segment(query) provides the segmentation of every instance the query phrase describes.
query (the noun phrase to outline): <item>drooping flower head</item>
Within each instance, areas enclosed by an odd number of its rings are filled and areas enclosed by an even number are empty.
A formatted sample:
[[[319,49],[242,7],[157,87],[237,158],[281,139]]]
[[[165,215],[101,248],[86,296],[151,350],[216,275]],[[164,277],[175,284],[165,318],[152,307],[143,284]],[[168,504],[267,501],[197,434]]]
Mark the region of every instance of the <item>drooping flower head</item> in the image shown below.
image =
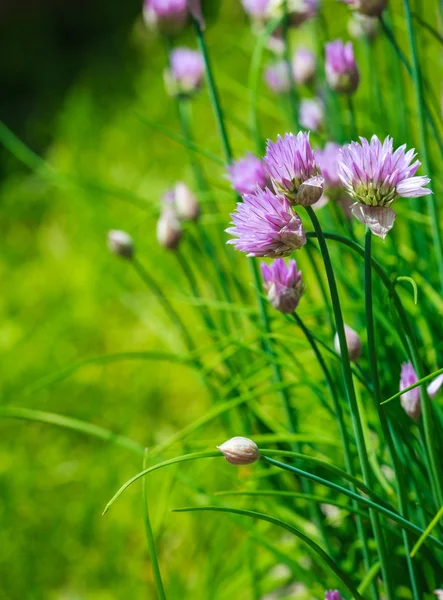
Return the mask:
[[[108,247],[111,252],[116,255],[128,259],[132,259],[134,252],[134,246],[132,238],[130,235],[123,231],[117,230],[110,230],[107,237]]]
[[[420,418],[422,410],[419,387],[417,387],[403,393],[400,397],[401,406],[409,417],[416,421]],[[414,368],[411,362],[402,363],[400,378],[399,391],[402,391],[408,387],[417,383],[418,379]],[[434,397],[442,386],[443,384],[443,375],[438,375],[427,387],[427,392],[430,398]]]
[[[344,44],[340,39],[326,44],[326,52],[325,73],[328,83],[335,92],[351,94],[357,89],[359,81],[359,74],[356,62],[354,57],[353,44],[350,42]]]
[[[366,16],[362,14],[354,12],[348,22],[348,31],[351,37],[358,39],[365,38],[372,40],[375,36],[377,32],[379,22],[377,18]]]
[[[254,19],[264,19],[267,17],[270,0],[242,0],[242,4],[245,10],[250,17]]]
[[[429,183],[429,177],[414,176],[421,163],[415,159],[416,155],[414,148],[406,152],[406,145],[400,146],[397,150],[393,151],[393,140],[388,135],[383,143],[374,135],[369,142],[364,138],[360,138],[360,143],[354,142],[342,148],[339,159],[339,176],[348,193],[356,202],[352,208],[352,212],[359,221],[368,226],[375,235],[384,238],[388,232],[393,226],[396,214],[390,207],[394,200],[400,197],[418,197],[433,193],[430,189],[423,187]]]
[[[325,592],[325,600],[342,600],[342,597],[338,590],[331,590]]]
[[[236,249],[246,253],[251,257],[278,257],[287,256],[294,250],[298,249],[306,243],[306,235],[300,218],[292,209],[285,197],[276,195],[267,188],[263,190],[257,188],[254,192],[243,196],[243,202],[238,202],[236,212],[231,214],[233,227],[228,228],[226,232],[238,239],[232,239],[227,242],[235,245]]]
[[[302,127],[309,130],[317,131],[322,128],[324,119],[324,103],[318,98],[310,98],[308,99],[302,99],[299,108],[299,120]]]
[[[292,68],[294,81],[298,84],[305,84],[312,80],[315,74],[316,66],[316,56],[312,51],[305,47],[299,47],[294,53],[292,61]]]
[[[168,92],[172,95],[188,95],[194,92],[200,88],[202,82],[204,71],[204,62],[200,52],[186,48],[175,48],[170,55],[170,69],[165,70],[165,81]]]
[[[263,286],[270,304],[276,309],[283,313],[292,313],[297,307],[303,291],[302,274],[297,268],[296,260],[291,259],[287,265],[283,258],[276,258],[270,266],[262,262],[261,270],[263,281]]]
[[[267,186],[269,182],[269,178],[262,160],[249,153],[242,158],[232,163],[227,169],[227,175],[234,189],[241,194],[246,194],[251,193],[258,187],[263,188]]]
[[[354,10],[355,10],[364,15],[372,17],[379,17],[385,8],[387,4],[387,0],[341,0],[350,6]]]
[[[277,17],[282,17],[285,13],[287,11],[289,18],[289,24],[295,27],[300,25],[306,21],[315,17],[318,9],[318,0],[270,0],[268,10],[268,14],[270,18]]]
[[[295,205],[311,205],[320,199],[323,189],[323,178],[319,176],[319,169],[309,142],[309,133],[300,132],[296,135],[289,133],[278,137],[275,143],[268,140],[266,152],[264,159],[265,166],[270,176],[276,192],[282,194]]]
[[[274,93],[283,93],[289,91],[290,87],[290,83],[288,69],[286,62],[282,60],[269,65],[267,67],[264,72],[264,79],[270,90]]]
[[[144,7],[144,16],[145,20],[148,25],[157,27],[161,30],[170,33],[178,31],[184,26],[187,20],[188,14],[187,0],[145,0]]]

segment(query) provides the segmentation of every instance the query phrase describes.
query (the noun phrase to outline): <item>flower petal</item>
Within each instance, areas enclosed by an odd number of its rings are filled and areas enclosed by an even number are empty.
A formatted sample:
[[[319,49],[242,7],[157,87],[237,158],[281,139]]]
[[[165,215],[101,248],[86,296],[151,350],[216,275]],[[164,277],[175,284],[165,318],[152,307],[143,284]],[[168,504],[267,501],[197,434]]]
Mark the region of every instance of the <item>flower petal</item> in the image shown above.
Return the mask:
[[[434,397],[442,386],[443,384],[443,374],[441,374],[438,376],[428,385],[427,390],[428,395],[432,398]]]
[[[391,208],[375,206],[367,206],[356,202],[351,208],[352,213],[360,222],[368,227],[373,234],[384,239],[389,231],[392,229],[396,217],[396,213]]]

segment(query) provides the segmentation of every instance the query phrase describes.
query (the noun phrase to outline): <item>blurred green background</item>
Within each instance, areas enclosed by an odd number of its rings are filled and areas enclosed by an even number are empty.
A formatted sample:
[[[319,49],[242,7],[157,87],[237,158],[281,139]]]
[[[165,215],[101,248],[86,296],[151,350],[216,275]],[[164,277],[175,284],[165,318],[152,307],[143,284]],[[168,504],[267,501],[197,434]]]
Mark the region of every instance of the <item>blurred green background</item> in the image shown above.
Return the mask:
[[[211,403],[198,375],[188,367],[160,361],[118,361],[84,366],[63,380],[49,383],[45,378],[85,359],[109,354],[151,350],[177,353],[184,349],[160,307],[127,263],[110,256],[105,245],[108,229],[123,229],[133,235],[140,259],[173,300],[203,346],[209,342],[187,297],[186,283],[174,256],[159,248],[155,239],[155,223],[161,194],[178,179],[193,184],[185,148],[140,120],[140,115],[178,132],[177,112],[163,88],[164,49],[159,38],[145,30],[139,2],[54,2],[7,2],[0,5],[2,51],[0,61],[2,121],[63,177],[45,170],[34,155],[20,152],[28,167],[4,147],[0,151],[1,252],[0,257],[0,384],[2,403],[68,415],[119,432],[146,446],[158,444],[205,413]],[[77,433],[41,424],[2,418],[0,428],[0,598],[7,600],[92,600],[155,598],[142,520],[140,488],[135,485],[106,517],[101,516],[102,508],[119,486],[142,467],[140,459],[122,449]],[[170,507],[193,503],[182,480],[173,482],[174,472],[152,476],[153,518],[158,540],[160,560],[170,598],[248,598],[241,550],[246,538],[229,520],[208,515],[199,519],[168,513]],[[238,0],[225,0],[216,21],[210,21],[207,36],[236,154],[254,149],[247,131],[248,70],[255,39]],[[202,146],[220,156],[220,144],[205,89],[192,105],[197,139]],[[221,169],[205,162],[205,173],[216,191],[221,215],[204,214],[202,221],[215,230],[224,230],[233,201]],[[288,127],[285,114],[266,90],[259,101],[264,133],[271,138]],[[372,90],[367,76],[356,99],[362,132],[389,133],[371,120]],[[207,490],[224,485],[213,469],[195,464],[180,470],[185,477],[192,472],[191,489],[200,494],[200,472]],[[327,4],[330,36],[346,36],[346,8],[332,1]],[[300,406],[304,432],[314,431],[325,417],[321,410]],[[314,49],[320,44],[309,26],[299,35]],[[216,424],[206,429],[202,440],[222,441]],[[267,571],[277,560],[264,552],[259,567]],[[194,46],[192,30],[181,35],[177,43]],[[248,476],[216,465],[230,480]],[[246,261],[238,261],[238,274],[248,278]],[[366,67],[365,47],[359,47],[356,54]],[[302,572],[311,569],[306,557],[299,562]]]

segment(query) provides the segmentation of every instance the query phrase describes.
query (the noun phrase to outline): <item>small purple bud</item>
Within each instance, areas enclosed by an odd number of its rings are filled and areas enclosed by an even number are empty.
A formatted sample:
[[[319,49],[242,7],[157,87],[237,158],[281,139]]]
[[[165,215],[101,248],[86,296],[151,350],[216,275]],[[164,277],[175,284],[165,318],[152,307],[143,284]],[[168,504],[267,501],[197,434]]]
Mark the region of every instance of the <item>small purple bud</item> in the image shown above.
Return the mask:
[[[269,66],[265,69],[264,75],[265,81],[269,88],[273,93],[283,93],[289,91],[290,85],[288,70],[287,64],[283,61],[279,61]]]
[[[233,188],[241,194],[247,194],[251,193],[258,187],[263,188],[269,185],[269,179],[263,161],[249,153],[242,158],[232,163],[227,169],[227,176],[230,181]]]
[[[265,20],[267,16],[268,6],[271,0],[241,0],[244,8],[246,12],[251,18],[261,20]]]
[[[117,230],[110,230],[107,237],[109,250],[114,254],[123,258],[132,259],[134,252],[134,248],[133,241],[130,235],[125,232]]]
[[[175,210],[169,207],[164,207],[157,222],[157,239],[159,244],[168,249],[173,250],[177,249],[182,236],[182,229]]]
[[[345,334],[347,349],[348,347],[349,358],[351,362],[356,362],[360,357],[362,349],[362,344],[359,336],[355,330],[345,324]],[[341,355],[340,343],[338,333],[336,333],[334,339],[334,347],[337,354]]]
[[[236,436],[223,443],[223,444],[217,447],[229,463],[235,465],[244,465],[251,464],[257,461],[260,457],[259,449],[256,443],[249,439],[241,436]]]
[[[143,12],[144,18],[148,26],[157,28],[161,31],[169,34],[178,32],[185,26],[188,16],[188,11],[187,0],[145,0]]]
[[[190,95],[199,89],[202,83],[204,71],[204,62],[200,52],[185,48],[175,48],[170,55],[170,69],[166,70],[164,76],[166,88],[169,94],[173,96],[182,95]]]
[[[418,387],[406,392],[400,396],[401,406],[409,417],[416,421],[420,418],[421,414],[420,392]],[[399,392],[414,384],[418,381],[415,371],[411,362],[407,362],[402,365],[400,379]]]
[[[297,84],[304,84],[310,82],[314,77],[316,69],[316,56],[312,51],[304,47],[300,47],[294,53],[292,61],[292,68],[294,80]]]
[[[342,600],[342,597],[338,590],[331,590],[325,592],[325,600]]]
[[[351,94],[355,92],[359,83],[359,72],[354,58],[354,54],[352,42],[344,44],[340,39],[326,44],[326,57],[325,70],[326,78],[331,88],[337,92]]]
[[[296,261],[291,259],[287,265],[283,258],[278,258],[268,265],[264,263],[261,264],[261,269],[263,281],[263,287],[267,295],[268,300],[275,309],[283,313],[292,313],[297,307],[303,292],[302,274],[297,268]]]
[[[299,120],[302,127],[308,130],[317,131],[322,128],[324,119],[324,103],[318,98],[311,98],[307,99],[303,99],[300,103],[299,110]]]

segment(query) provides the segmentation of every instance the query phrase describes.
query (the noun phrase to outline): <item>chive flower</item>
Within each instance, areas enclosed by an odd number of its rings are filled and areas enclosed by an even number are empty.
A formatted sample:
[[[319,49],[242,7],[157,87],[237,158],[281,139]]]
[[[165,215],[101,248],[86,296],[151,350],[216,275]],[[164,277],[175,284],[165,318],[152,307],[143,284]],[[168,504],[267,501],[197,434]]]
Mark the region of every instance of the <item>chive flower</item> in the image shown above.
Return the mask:
[[[342,182],[348,193],[355,202],[351,209],[353,215],[362,223],[369,227],[372,232],[383,239],[393,226],[396,214],[391,207],[392,203],[400,197],[414,198],[430,194],[433,192],[424,186],[430,182],[429,178],[415,175],[421,163],[416,158],[415,149],[406,152],[406,145],[400,146],[397,150],[393,151],[393,140],[388,135],[382,144],[375,134],[369,142],[364,138],[360,137],[360,143],[354,142],[342,148],[339,159],[339,174]]]
[[[181,95],[187,96],[191,95],[201,87],[205,68],[202,56],[199,52],[188,48],[180,47],[173,50],[170,55],[170,68],[165,71],[164,77],[166,87],[170,95],[174,96]]]
[[[359,80],[359,73],[354,56],[353,44],[350,42],[344,44],[340,39],[326,44],[326,52],[325,73],[327,81],[331,88],[335,91],[341,93],[351,94],[355,92],[358,86]]]
[[[188,11],[187,0],[145,0],[143,13],[146,23],[150,26],[155,27],[164,32],[169,33],[175,33],[185,26],[188,16]]]
[[[237,250],[244,252],[250,257],[279,257],[288,256],[294,250],[301,248],[306,242],[306,234],[300,218],[293,210],[285,197],[276,195],[267,188],[263,190],[257,188],[253,193],[243,195],[243,202],[239,202],[235,212],[231,214],[233,227],[227,228],[226,232],[238,239],[231,239],[226,243],[235,245]]]
[[[224,455],[224,457],[229,463],[235,465],[245,465],[255,463],[260,457],[259,450],[257,444],[248,438],[237,436],[228,440],[216,448]]]
[[[362,14],[355,12],[351,17],[348,22],[348,31],[350,36],[356,39],[365,39],[365,38],[370,40],[374,39],[378,30],[378,26],[379,22],[377,18],[366,16]]]
[[[267,66],[264,72],[264,79],[270,91],[276,94],[288,92],[290,88],[290,83],[287,64],[283,59]]]
[[[128,259],[132,259],[134,252],[134,246],[133,241],[130,235],[125,232],[118,230],[109,230],[107,237],[108,247],[111,252],[116,255]]]
[[[157,228],[156,230],[158,243],[165,248],[171,250],[176,250],[180,242],[182,235],[182,229],[176,210],[170,206],[166,206],[162,211],[157,222]]]
[[[163,206],[171,208],[176,211],[176,215],[180,220],[189,221],[196,221],[200,214],[200,206],[196,197],[184,182],[179,181],[169,190],[163,195],[162,202]]]
[[[270,0],[268,11],[269,18],[277,17],[281,17],[287,12],[289,19],[289,24],[295,27],[299,26],[306,21],[316,16],[318,9],[318,0]]]
[[[268,300],[275,309],[283,313],[292,313],[297,307],[303,292],[302,274],[297,267],[296,261],[292,259],[287,264],[283,258],[277,258],[270,265],[263,263],[261,265],[261,270],[263,281],[263,287],[267,295]]]
[[[294,53],[292,60],[292,69],[294,81],[299,85],[308,83],[314,78],[316,69],[316,56],[312,51],[305,47],[298,47]]]
[[[276,192],[283,195],[294,205],[311,205],[320,199],[323,191],[323,179],[320,174],[309,140],[309,133],[300,132],[296,135],[289,133],[278,137],[275,143],[268,140],[266,152],[264,159],[265,166],[270,176],[274,188]]]
[[[249,16],[254,19],[262,20],[266,18],[268,13],[268,7],[271,0],[241,0],[244,9]]]
[[[324,103],[318,98],[302,99],[299,106],[299,120],[302,127],[309,130],[316,131],[320,130],[322,128],[324,119]]]
[[[422,411],[419,386],[403,393],[400,397],[401,406],[409,417],[415,421],[419,420]],[[411,362],[402,363],[400,378],[399,390],[400,392],[412,385],[418,382],[418,378]],[[430,398],[434,397],[440,389],[443,384],[443,375],[441,374],[434,379],[427,387],[427,392]]]
[[[354,10],[363,15],[374,17],[379,17],[387,5],[387,0],[342,0],[347,4]]]
[[[257,186],[264,189],[269,183],[269,179],[263,161],[249,153],[240,159],[232,163],[227,169],[227,177],[230,181],[233,188],[241,194],[248,194],[253,192]]]
[[[346,192],[339,176],[338,167],[339,154],[341,146],[333,142],[327,142],[323,149],[316,149],[314,154],[321,173],[324,179],[324,193],[323,198],[329,198],[340,205],[348,218],[352,217],[350,210],[352,201]]]
[[[331,590],[325,592],[325,600],[342,600],[342,597],[338,590]]]
[[[345,336],[350,362],[357,362],[361,355],[362,349],[362,345],[361,340],[357,332],[349,326],[345,324],[344,328],[345,330]],[[337,332],[334,338],[334,347],[337,354],[341,355],[341,350],[339,337]]]

